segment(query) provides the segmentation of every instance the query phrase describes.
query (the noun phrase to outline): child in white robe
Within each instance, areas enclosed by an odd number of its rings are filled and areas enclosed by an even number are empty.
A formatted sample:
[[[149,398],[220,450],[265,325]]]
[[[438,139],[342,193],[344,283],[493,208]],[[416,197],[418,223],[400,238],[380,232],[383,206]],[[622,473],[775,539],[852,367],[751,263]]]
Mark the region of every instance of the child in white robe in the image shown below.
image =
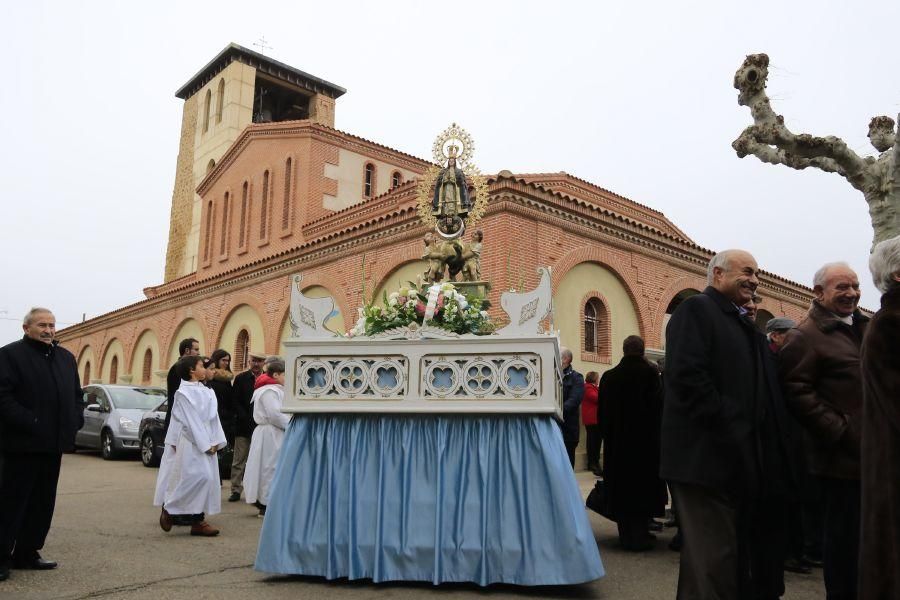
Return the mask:
[[[252,434],[251,443],[243,480],[246,503],[254,504],[259,510],[259,517],[264,516],[269,499],[270,489],[284,436],[284,432],[290,421],[290,415],[281,412],[284,398],[285,364],[280,360],[275,360],[267,365],[265,374],[256,379],[256,387],[251,400],[254,421],[257,425]]]
[[[221,510],[221,493],[216,451],[227,444],[218,415],[218,405],[214,392],[203,384],[207,374],[200,356],[188,356],[180,359],[175,367],[182,381],[173,401],[171,421],[165,440],[165,447],[159,471],[153,505],[161,506],[160,527],[168,532],[177,519],[191,521],[191,536],[215,536],[220,532],[205,521],[204,514],[218,514]]]

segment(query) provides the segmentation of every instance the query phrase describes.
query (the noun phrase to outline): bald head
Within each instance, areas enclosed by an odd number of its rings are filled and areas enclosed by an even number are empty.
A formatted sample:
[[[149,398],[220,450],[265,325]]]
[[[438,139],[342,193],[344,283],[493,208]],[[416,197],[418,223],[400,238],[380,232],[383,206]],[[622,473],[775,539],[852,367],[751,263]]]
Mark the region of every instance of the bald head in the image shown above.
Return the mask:
[[[826,264],[818,270],[814,276],[814,286],[813,290],[817,301],[822,307],[838,316],[845,317],[852,315],[856,309],[861,295],[858,277],[851,267],[846,262],[835,262]]]
[[[730,249],[718,253],[709,261],[707,277],[708,284],[717,290],[738,306],[743,306],[752,300],[759,283],[758,278],[759,268],[754,258],[749,252],[738,249]]]

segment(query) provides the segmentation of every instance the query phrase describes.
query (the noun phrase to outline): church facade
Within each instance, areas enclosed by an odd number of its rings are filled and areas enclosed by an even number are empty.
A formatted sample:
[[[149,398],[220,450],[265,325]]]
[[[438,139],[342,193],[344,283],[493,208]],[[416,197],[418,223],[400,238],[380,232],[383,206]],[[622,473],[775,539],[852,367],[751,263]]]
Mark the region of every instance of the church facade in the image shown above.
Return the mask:
[[[203,355],[221,347],[232,354],[234,371],[241,370],[250,351],[281,355],[288,333],[289,277],[300,272],[307,296],[333,295],[340,312],[328,322],[336,332],[351,326],[364,299],[377,298],[422,274],[428,266],[421,258],[425,228],[417,216],[416,181],[431,164],[421,159],[333,128],[336,101],[344,89],[232,43],[176,92],[185,102],[172,205],[164,283],[144,289],[146,299],[60,331],[59,340],[76,355],[83,383],[95,382],[164,385],[167,370],[176,359],[178,342],[187,336],[199,339]],[[560,330],[562,343],[573,350],[577,370],[603,372],[619,361],[625,336],[641,334],[649,348],[662,352],[666,320],[680,300],[705,288],[706,265],[713,252],[699,246],[660,212],[563,172],[516,174],[506,171],[488,177],[489,202],[479,227],[483,232],[482,274],[494,286],[488,297],[497,308],[501,291],[530,288],[537,284],[537,266],[551,266],[554,295],[553,327]],[[769,272],[761,276],[760,322],[774,316],[802,317],[809,305],[811,290]]]

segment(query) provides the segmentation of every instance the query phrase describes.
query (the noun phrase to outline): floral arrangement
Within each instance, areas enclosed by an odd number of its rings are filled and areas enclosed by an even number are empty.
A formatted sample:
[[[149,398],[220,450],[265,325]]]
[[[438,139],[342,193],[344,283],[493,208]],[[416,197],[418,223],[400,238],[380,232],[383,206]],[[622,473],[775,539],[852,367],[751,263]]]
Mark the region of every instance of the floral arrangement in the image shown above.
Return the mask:
[[[489,334],[495,329],[486,309],[490,306],[489,301],[481,297],[461,294],[451,282],[433,284],[426,288],[420,289],[412,283],[388,295],[383,295],[383,306],[376,305],[373,301],[359,309],[359,319],[351,330],[347,333],[347,338],[363,335],[370,336],[399,327],[404,327],[414,323],[421,325],[432,325],[457,334],[471,333],[481,335]]]

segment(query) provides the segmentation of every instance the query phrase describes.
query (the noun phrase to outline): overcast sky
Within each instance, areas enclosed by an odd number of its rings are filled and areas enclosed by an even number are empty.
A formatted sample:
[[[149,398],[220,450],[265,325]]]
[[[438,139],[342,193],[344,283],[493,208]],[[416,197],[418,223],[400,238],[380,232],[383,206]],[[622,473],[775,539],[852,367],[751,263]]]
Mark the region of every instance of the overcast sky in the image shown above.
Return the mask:
[[[738,106],[731,79],[747,53],[767,52],[771,59],[768,94],[792,131],[842,136],[858,154],[875,153],[865,136],[871,116],[900,112],[900,60],[895,41],[900,2],[797,2],[339,2],[29,2],[6,3],[0,30],[5,59],[0,79],[2,216],[0,227],[0,344],[21,336],[21,317],[34,304],[52,308],[61,324],[74,323],[143,299],[142,288],[162,282],[182,106],[174,92],[231,41],[255,50],[254,41],[265,36],[269,56],[348,89],[336,106],[336,128],[427,159],[435,136],[454,120],[476,139],[476,162],[484,173],[564,171],[659,210],[703,247],[750,249],[762,268],[808,285],[816,268],[826,261],[847,260],[859,273],[864,286],[863,304],[874,309],[879,303],[866,266],[872,233],[864,198],[838,175],[762,164],[753,157],[738,159],[729,144],[751,122],[748,108]]]

